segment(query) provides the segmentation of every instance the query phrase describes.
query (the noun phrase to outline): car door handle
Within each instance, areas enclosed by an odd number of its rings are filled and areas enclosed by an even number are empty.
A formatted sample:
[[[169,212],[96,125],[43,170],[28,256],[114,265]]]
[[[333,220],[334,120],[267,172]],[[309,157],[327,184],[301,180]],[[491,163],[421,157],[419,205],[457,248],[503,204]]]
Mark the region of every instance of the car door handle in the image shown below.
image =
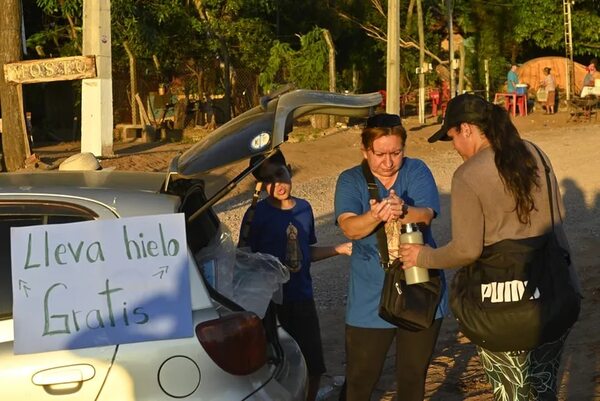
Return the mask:
[[[93,366],[86,364],[77,364],[79,365],[62,366],[64,367],[53,368],[41,371],[33,375],[32,382],[37,385],[44,386],[63,384],[69,384],[81,382],[89,380],[95,376],[95,370]]]

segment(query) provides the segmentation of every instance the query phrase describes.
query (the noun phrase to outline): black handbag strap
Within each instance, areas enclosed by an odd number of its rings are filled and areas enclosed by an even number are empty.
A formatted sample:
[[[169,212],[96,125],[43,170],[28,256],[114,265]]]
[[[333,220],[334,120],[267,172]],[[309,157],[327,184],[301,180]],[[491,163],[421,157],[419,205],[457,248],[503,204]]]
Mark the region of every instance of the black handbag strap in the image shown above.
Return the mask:
[[[536,145],[531,142],[528,142],[533,146],[537,152],[539,156],[544,167],[548,193],[550,211],[552,227],[552,231],[554,232],[554,227],[555,223],[554,216],[553,200],[552,191],[551,180],[550,176],[551,170],[544,157],[540,149]]]
[[[530,142],[537,152],[539,156],[544,167],[546,179],[548,190],[548,194],[550,211],[552,228],[552,232],[554,235],[556,241],[555,227],[554,212],[552,190],[551,180],[550,175],[552,171],[545,159],[540,149],[534,144]],[[564,257],[568,265],[571,265],[571,258],[569,252],[566,250],[561,248]],[[540,279],[540,277],[536,277],[531,280],[530,279],[528,284],[534,283],[533,282]],[[560,210],[559,212],[559,219],[560,217]],[[558,193],[557,195],[557,201],[558,199]]]
[[[385,232],[384,224],[379,224],[376,230],[376,234],[381,265],[384,270],[388,269],[390,265],[388,248],[387,243],[387,236]],[[363,174],[366,180],[369,193],[371,199],[374,199],[379,202],[380,201],[379,192],[375,179],[365,159],[361,164]]]

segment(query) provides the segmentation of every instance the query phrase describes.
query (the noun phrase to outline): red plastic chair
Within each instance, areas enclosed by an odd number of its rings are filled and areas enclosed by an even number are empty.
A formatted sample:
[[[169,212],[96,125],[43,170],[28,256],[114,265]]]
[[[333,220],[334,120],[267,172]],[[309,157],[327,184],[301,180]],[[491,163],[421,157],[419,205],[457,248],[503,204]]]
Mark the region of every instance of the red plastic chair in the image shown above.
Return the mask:
[[[440,93],[438,89],[430,89],[429,93],[429,97],[431,101],[431,107],[432,111],[431,114],[432,117],[436,117],[438,113],[438,108],[440,105]]]

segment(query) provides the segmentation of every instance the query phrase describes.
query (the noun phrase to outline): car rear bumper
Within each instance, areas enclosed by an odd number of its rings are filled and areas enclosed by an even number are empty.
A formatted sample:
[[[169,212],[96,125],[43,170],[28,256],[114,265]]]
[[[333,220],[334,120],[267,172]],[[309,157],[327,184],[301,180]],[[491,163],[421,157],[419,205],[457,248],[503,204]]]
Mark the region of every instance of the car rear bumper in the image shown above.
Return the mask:
[[[308,374],[304,358],[297,344],[285,330],[279,328],[278,332],[279,336],[279,341],[282,348],[285,359],[283,360],[279,370],[276,374],[275,379],[277,383],[287,390],[290,400],[295,400],[302,401],[306,399],[306,395],[308,380]]]

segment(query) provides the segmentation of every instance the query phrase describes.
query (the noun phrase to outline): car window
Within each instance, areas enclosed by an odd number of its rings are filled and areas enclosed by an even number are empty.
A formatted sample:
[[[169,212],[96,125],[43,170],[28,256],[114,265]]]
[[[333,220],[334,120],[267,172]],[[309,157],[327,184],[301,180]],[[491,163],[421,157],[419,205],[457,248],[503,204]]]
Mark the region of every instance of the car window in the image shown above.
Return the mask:
[[[10,244],[10,227],[19,227],[49,224],[60,224],[92,220],[98,217],[94,212],[89,209],[70,204],[46,202],[41,203],[29,202],[12,203],[8,202],[0,202],[0,320],[12,318],[12,284]]]

